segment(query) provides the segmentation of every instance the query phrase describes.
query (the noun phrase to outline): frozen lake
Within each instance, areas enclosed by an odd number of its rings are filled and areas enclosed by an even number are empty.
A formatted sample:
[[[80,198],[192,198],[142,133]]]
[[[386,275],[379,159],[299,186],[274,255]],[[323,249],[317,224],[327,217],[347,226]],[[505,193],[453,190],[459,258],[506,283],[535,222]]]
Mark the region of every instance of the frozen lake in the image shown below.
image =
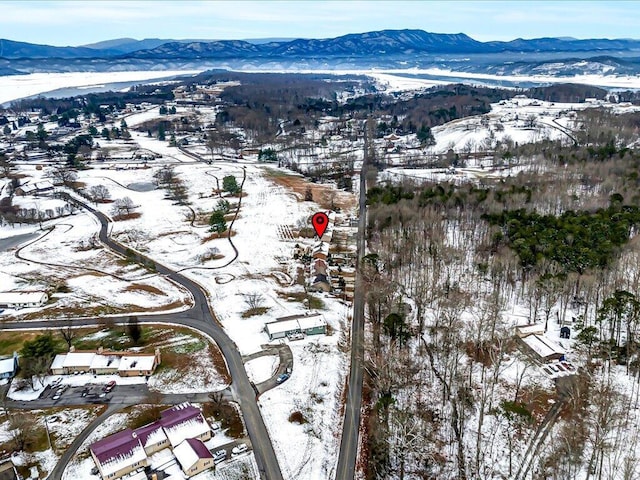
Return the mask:
[[[160,70],[155,71],[101,72],[47,73],[38,73],[23,75],[0,76],[0,104],[5,104],[18,99],[30,97],[41,94],[54,97],[69,96],[99,91],[116,90],[121,90],[136,84],[167,80],[177,76],[198,74],[200,70]]]

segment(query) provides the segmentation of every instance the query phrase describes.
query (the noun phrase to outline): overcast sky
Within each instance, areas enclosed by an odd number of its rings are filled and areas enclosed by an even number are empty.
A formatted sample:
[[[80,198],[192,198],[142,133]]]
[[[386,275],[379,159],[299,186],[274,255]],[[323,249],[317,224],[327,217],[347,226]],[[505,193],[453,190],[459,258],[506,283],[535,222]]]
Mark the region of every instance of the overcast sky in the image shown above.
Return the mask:
[[[354,1],[344,0],[322,1],[168,1],[1,1],[0,38],[55,45],[79,45],[114,38],[237,39],[270,37],[323,38],[375,30],[412,28],[441,33],[465,33],[480,41],[551,36],[569,36],[579,38],[639,38],[640,2],[632,1],[501,1]]]

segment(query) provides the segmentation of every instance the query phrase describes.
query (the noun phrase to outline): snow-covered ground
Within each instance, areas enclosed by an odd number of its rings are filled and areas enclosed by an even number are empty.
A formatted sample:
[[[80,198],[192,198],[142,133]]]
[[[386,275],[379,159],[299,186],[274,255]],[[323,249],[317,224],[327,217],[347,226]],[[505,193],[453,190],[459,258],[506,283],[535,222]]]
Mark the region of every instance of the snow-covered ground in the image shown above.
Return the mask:
[[[276,356],[266,355],[249,361],[245,363],[245,368],[247,372],[249,379],[256,384],[264,381],[270,378],[276,370],[279,364],[279,358]]]
[[[196,353],[184,352],[190,356],[189,368],[185,373],[184,369],[179,370],[171,369],[162,369],[151,376],[148,382],[150,389],[159,391],[163,393],[186,393],[209,392],[224,389],[227,385],[221,377],[212,359],[210,351],[212,347],[208,345]]]

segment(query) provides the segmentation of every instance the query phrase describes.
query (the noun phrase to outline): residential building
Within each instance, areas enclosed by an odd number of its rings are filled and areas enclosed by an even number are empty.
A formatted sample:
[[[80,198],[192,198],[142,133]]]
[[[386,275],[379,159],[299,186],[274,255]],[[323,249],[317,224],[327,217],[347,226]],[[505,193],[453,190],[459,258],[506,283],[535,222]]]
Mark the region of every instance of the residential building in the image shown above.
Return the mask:
[[[214,466],[213,456],[206,446],[199,439],[186,439],[173,449],[173,453],[180,464],[184,473],[188,478],[201,472]]]
[[[148,465],[148,460],[144,449],[141,444],[140,440],[135,433],[130,429],[126,429],[92,444],[89,448],[92,456],[103,480],[114,480],[123,476],[137,469]]]
[[[532,334],[525,337],[517,337],[526,348],[526,351],[535,359],[545,363],[562,359],[566,353],[560,346],[543,335]]]
[[[153,422],[153,423],[140,427],[134,431],[138,437],[147,455],[150,456],[158,451],[159,451],[170,446],[169,441],[165,433],[162,425],[158,422]]]
[[[159,422],[162,426],[172,448],[174,448],[183,441],[188,438],[196,438],[205,441],[209,440],[212,436],[212,432],[200,409],[188,403],[183,403],[161,412],[161,418]]]
[[[0,308],[9,308],[16,309],[42,306],[48,301],[48,296],[46,292],[42,291],[21,291],[17,292],[0,292]]]
[[[102,349],[86,351],[76,351],[73,346],[68,353],[56,355],[51,365],[50,370],[52,374],[57,375],[68,374],[76,372],[98,374],[117,374],[122,377],[143,376],[151,376],[161,361],[160,349],[156,349],[154,354],[146,354],[127,352],[106,351]]]
[[[202,442],[212,438],[212,432],[200,409],[188,403],[183,403],[163,411],[159,420],[134,430],[126,429],[92,444],[89,449],[103,480],[114,480],[150,463],[148,457],[165,448],[171,448],[179,460],[185,474],[190,476],[213,466],[213,457],[207,457],[208,450]]]
[[[19,186],[15,190],[15,194],[18,196],[32,195],[36,195],[52,191],[54,188],[54,184],[47,180],[43,181],[34,183],[29,183]]]
[[[326,334],[327,324],[321,314],[309,312],[304,314],[282,317],[273,322],[267,323],[264,328],[270,339],[271,340],[282,338],[295,333],[303,333],[307,335],[322,334]]]

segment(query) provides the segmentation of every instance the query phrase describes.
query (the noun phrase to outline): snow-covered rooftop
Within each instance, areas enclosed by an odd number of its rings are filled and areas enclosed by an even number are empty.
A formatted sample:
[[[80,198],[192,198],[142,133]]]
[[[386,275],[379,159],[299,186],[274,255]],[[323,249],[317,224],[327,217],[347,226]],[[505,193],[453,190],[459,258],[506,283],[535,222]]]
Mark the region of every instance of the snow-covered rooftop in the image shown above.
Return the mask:
[[[147,370],[154,370],[155,356],[153,355],[140,355],[138,356],[125,356],[121,357],[120,364],[118,369],[119,371],[138,370],[146,371]]]
[[[94,352],[70,352],[67,353],[62,366],[66,368],[81,367],[90,367],[96,355]]]
[[[145,452],[141,445],[138,443],[127,453],[119,455],[104,463],[101,462],[101,469],[104,478],[116,472],[136,463],[146,461],[147,457]]]
[[[167,438],[162,426],[159,422],[153,422],[153,423],[143,426],[135,430],[136,434],[145,448],[154,445],[158,444]]]
[[[298,319],[298,323],[301,329],[307,329],[319,327],[326,326],[326,322],[321,315],[316,315],[312,316],[308,316]]]
[[[59,354],[55,356],[50,368],[53,370],[54,369],[58,369],[63,368],[66,358],[67,354]]]
[[[170,443],[174,447],[183,441],[188,438],[193,438],[204,434],[211,430],[208,424],[200,414],[198,417],[193,418],[181,423],[176,424],[170,427],[165,427],[165,432]]]
[[[115,355],[104,355],[96,354],[92,360],[90,367],[92,369],[100,369],[109,368],[118,369],[120,362],[120,357]]]
[[[268,323],[265,325],[265,329],[268,334],[280,333],[295,330],[300,328],[298,320],[295,319],[291,320],[287,320]]]
[[[199,439],[188,439],[181,442],[179,445],[175,447],[173,451],[176,458],[185,472],[195,465],[200,458],[213,458],[213,457],[205,445]]]
[[[530,335],[521,339],[521,340],[542,358],[546,358],[557,355],[564,355],[565,353],[563,349],[556,343],[540,335]]]
[[[13,304],[34,303],[38,303],[46,301],[46,293],[41,291],[35,292],[0,292],[0,304]]]

